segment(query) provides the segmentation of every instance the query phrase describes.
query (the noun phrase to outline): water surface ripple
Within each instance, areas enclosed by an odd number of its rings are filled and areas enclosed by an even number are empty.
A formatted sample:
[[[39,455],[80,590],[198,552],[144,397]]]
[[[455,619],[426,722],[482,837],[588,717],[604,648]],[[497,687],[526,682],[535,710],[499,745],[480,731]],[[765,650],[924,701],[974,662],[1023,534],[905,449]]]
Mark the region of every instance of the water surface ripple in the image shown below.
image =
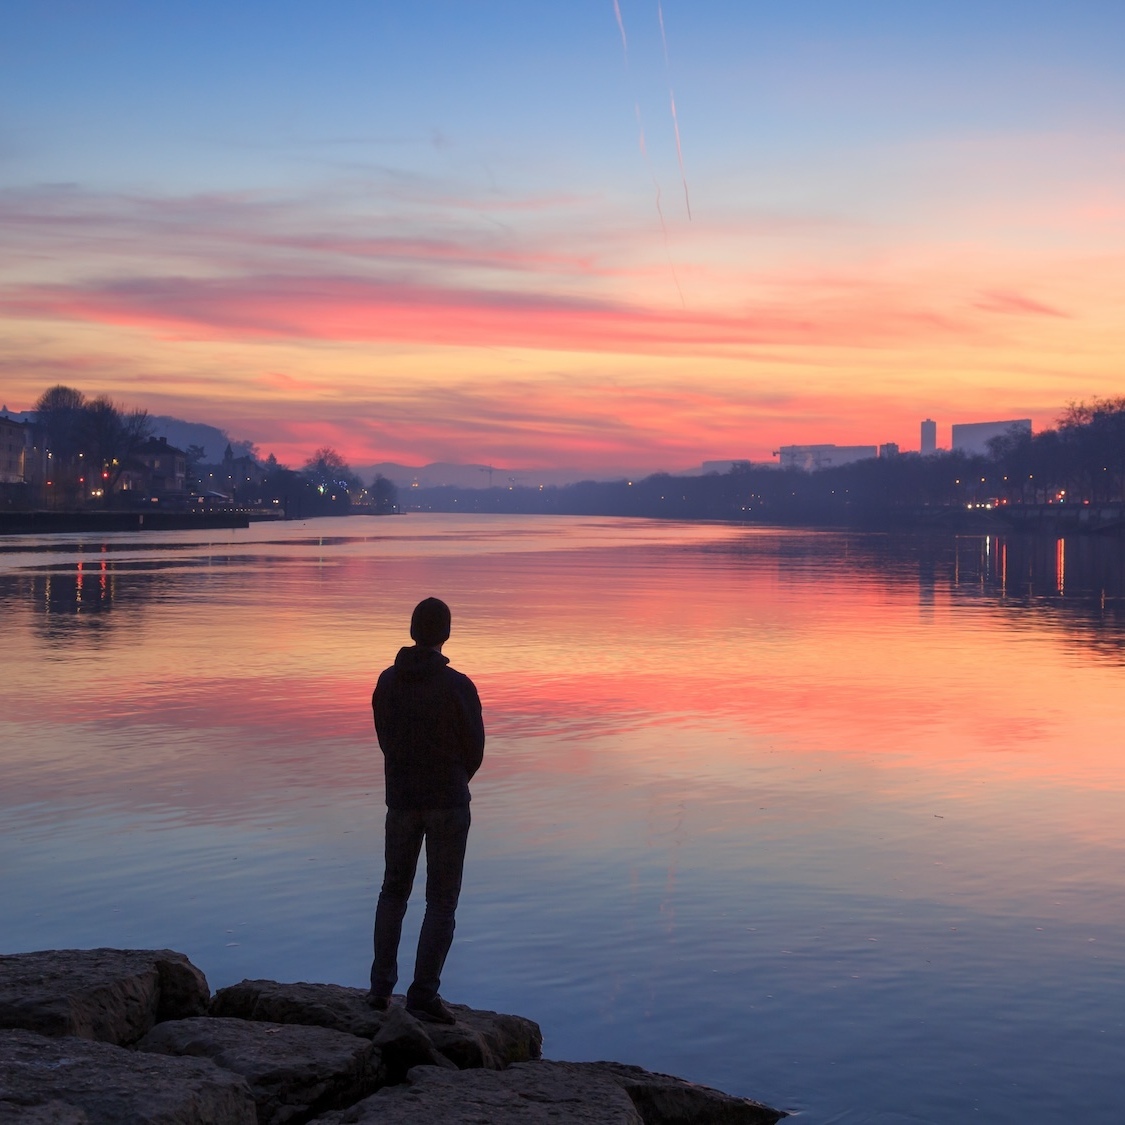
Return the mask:
[[[372,681],[404,641],[409,610],[422,595],[442,595],[455,609],[450,658],[479,684],[490,734],[485,765],[476,782],[466,887],[443,992],[458,1002],[528,1014],[542,1023],[552,1058],[619,1058],[769,1101],[816,1123],[1118,1121],[1125,1040],[1125,754],[1125,569],[1120,541],[915,538],[605,519],[411,517],[332,519],[208,533],[6,538],[0,546],[0,806],[0,948],[8,952],[65,946],[170,946],[188,952],[216,988],[248,976],[365,984],[381,845],[382,779],[368,708]]]

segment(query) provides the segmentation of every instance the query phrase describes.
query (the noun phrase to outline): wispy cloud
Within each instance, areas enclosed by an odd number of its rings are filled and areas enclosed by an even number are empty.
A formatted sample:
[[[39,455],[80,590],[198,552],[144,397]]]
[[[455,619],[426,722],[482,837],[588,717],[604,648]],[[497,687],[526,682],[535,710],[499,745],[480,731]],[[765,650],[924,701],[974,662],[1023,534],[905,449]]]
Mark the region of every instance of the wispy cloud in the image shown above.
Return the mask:
[[[265,339],[535,348],[556,351],[591,351],[699,354],[712,347],[733,348],[783,343],[815,345],[874,346],[908,338],[952,336],[972,332],[950,316],[921,308],[874,306],[864,285],[857,279],[854,292],[842,296],[811,292],[791,306],[758,304],[734,314],[657,309],[601,299],[506,289],[460,288],[342,276],[268,275],[230,278],[149,277],[71,285],[8,286],[0,290],[0,316],[88,322],[142,330],[170,340]]]
[[[973,303],[975,307],[984,311],[1007,314],[1041,316],[1068,318],[1070,314],[1021,294],[1007,291],[994,291],[981,294]]]

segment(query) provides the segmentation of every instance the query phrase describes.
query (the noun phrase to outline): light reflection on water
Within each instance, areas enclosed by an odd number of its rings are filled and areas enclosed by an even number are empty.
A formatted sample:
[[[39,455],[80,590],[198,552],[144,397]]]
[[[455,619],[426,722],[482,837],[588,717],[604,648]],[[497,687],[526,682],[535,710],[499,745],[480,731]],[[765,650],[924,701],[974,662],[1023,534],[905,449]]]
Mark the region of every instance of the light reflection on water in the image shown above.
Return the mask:
[[[810,1122],[1021,1121],[1052,1115],[1118,1122],[1118,1073],[1125,1041],[1121,699],[1125,698],[1125,574],[1117,541],[929,540],[621,520],[413,517],[259,525],[245,531],[0,541],[2,807],[0,947],[6,950],[85,945],[174,946],[192,955],[216,988],[246,975],[365,983],[380,842],[382,780],[370,725],[370,685],[401,642],[413,602],[435,592],[454,604],[453,659],[481,688],[491,740],[476,784],[467,886],[444,990],[453,999],[540,1019],[553,1057],[616,1057],[798,1109]]]

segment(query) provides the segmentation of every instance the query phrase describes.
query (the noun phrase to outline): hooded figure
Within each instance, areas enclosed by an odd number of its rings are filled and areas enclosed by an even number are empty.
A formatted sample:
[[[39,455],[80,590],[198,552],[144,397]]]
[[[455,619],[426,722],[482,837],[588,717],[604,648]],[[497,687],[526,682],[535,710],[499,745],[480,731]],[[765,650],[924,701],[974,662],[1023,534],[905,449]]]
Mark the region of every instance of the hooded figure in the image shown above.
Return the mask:
[[[426,910],[419,938],[413,981],[405,997],[408,1012],[428,1022],[453,1023],[456,1019],[439,997],[440,977],[453,937],[470,817],[469,782],[482,763],[485,739],[480,700],[472,680],[453,669],[440,650],[450,634],[451,616],[448,606],[437,598],[426,598],[413,611],[409,633],[416,644],[400,649],[393,664],[380,675],[372,699],[375,728],[384,759],[387,805],[384,878],[377,905],[369,1003],[378,1010],[386,1010],[398,977],[397,954],[402,926],[423,841],[427,859]]]

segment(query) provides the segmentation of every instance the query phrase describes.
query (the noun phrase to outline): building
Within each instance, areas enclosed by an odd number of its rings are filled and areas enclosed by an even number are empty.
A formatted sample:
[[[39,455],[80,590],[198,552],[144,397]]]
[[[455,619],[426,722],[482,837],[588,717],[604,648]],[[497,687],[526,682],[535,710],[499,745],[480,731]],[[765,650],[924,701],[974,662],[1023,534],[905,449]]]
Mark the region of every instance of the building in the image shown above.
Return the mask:
[[[259,464],[253,456],[245,455],[236,457],[229,442],[225,449],[223,461],[207,474],[206,487],[208,491],[222,494],[232,500],[243,503],[254,503],[259,500],[262,486],[269,474],[269,467]]]
[[[900,451],[898,444],[894,442],[882,443],[878,448],[878,455],[880,459],[896,457],[899,455]]]
[[[936,436],[936,422],[931,419],[926,419],[921,422],[921,432],[920,451],[922,455],[931,455],[935,453],[937,449]]]
[[[12,420],[5,416],[0,415],[0,484],[22,484],[25,480],[26,428],[24,424]]]
[[[956,424],[952,425],[952,450],[970,455],[990,455],[989,442],[998,437],[1025,435],[1030,437],[1032,430],[1032,424],[1030,419]]]
[[[178,493],[184,491],[186,479],[186,453],[168,443],[166,438],[150,438],[137,451],[134,459],[145,467],[141,487],[150,494]]]
[[[879,450],[875,445],[866,446],[839,446],[832,444],[782,446],[775,455],[780,457],[780,468],[796,468],[809,471],[840,466],[862,460],[876,458]]]

